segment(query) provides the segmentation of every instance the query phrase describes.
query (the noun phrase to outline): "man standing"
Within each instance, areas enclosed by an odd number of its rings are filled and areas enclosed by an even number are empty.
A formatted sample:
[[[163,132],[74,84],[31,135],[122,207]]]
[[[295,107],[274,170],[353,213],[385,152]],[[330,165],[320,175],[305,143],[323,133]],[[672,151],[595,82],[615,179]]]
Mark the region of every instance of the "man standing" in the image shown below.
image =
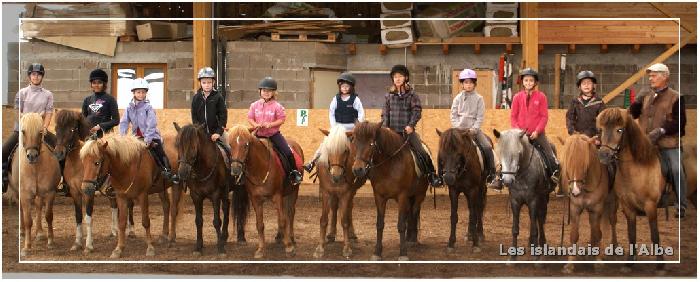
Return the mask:
[[[671,180],[676,196],[680,198],[680,203],[676,203],[676,217],[684,217],[687,204],[685,197],[686,183],[684,171],[680,159],[680,138],[685,135],[686,116],[685,111],[684,98],[676,91],[669,87],[669,70],[666,65],[658,63],[649,67],[646,71],[651,88],[649,92],[641,94],[630,107],[630,112],[633,118],[637,119],[641,128],[648,136],[652,144],[656,145],[661,154],[661,165],[664,176]]]

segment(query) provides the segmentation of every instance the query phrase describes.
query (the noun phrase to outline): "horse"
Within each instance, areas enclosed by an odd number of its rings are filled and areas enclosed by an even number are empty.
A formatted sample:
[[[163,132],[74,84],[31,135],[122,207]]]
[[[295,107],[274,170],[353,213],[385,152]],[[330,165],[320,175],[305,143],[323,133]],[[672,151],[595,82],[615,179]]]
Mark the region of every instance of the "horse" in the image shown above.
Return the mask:
[[[450,225],[450,234],[447,248],[447,252],[453,252],[456,239],[456,227],[458,220],[458,205],[459,195],[463,193],[467,199],[469,210],[468,239],[472,241],[472,251],[476,253],[480,252],[480,240],[484,239],[483,226],[483,217],[486,201],[486,175],[484,171],[483,158],[480,154],[474,138],[466,130],[451,128],[442,133],[439,129],[435,129],[440,138],[439,145],[438,161],[439,171],[444,173],[443,177],[448,187],[451,206]]]
[[[228,239],[229,211],[229,199],[228,195],[231,185],[228,174],[228,165],[216,143],[212,142],[202,125],[195,125],[189,124],[182,127],[175,123],[175,128],[178,133],[176,142],[179,158],[179,168],[178,173],[185,186],[190,188],[190,195],[195,208],[195,221],[197,237],[193,253],[198,256],[202,255],[203,243],[203,205],[204,199],[209,199],[212,203],[214,214],[213,225],[217,234],[217,251],[220,257],[226,255],[225,245]],[[220,216],[223,212],[223,222]]]
[[[21,234],[24,233],[24,246],[19,254],[26,257],[32,249],[32,227],[33,223],[32,208],[37,209],[36,222],[36,240],[43,239],[45,235],[43,230],[41,217],[43,208],[46,208],[45,218],[47,223],[47,249],[54,249],[53,216],[53,207],[56,189],[60,180],[60,169],[58,161],[51,152],[52,148],[44,142],[43,119],[39,113],[27,113],[22,116],[20,123],[20,142],[16,152],[16,156],[13,160],[8,190],[19,192]]]
[[[147,245],[146,256],[155,256],[155,250],[150,230],[150,224],[148,194],[164,192],[166,188],[161,171],[153,158],[149,157],[145,143],[132,135],[118,136],[120,135],[112,134],[97,140],[87,140],[79,152],[83,168],[83,178],[81,187],[83,191],[94,191],[103,184],[108,176],[112,186],[115,190],[118,209],[118,237],[117,245],[109,258],[120,258],[124,250],[128,209],[128,200],[136,200],[140,207],[142,215],[142,224],[146,232],[145,240]],[[170,213],[164,208],[164,217]],[[165,233],[167,228],[163,228]]]
[[[550,190],[547,183],[549,181],[544,168],[544,161],[533,145],[529,141],[525,131],[518,129],[512,129],[500,132],[494,128],[494,134],[498,140],[497,152],[502,167],[501,171],[503,182],[509,189],[509,200],[513,216],[512,229],[512,247],[517,248],[518,244],[520,210],[523,205],[527,205],[530,219],[529,245],[543,247],[546,242],[544,225],[546,221],[547,209]],[[516,256],[512,255],[510,260],[516,260]],[[537,260],[542,259],[538,255]]]
[[[697,207],[697,195],[696,191],[697,185],[697,147],[695,142],[683,142],[682,149],[683,149],[682,158],[682,163],[685,170],[687,188],[686,192],[687,200]]]
[[[664,189],[665,181],[662,174],[657,150],[630,115],[618,108],[608,108],[600,113],[596,120],[597,127],[602,129],[601,134],[601,146],[599,150],[599,158],[604,164],[615,163],[616,167],[613,188],[627,221],[629,242],[632,247],[629,258],[630,261],[636,260],[636,215],[646,215],[649,223],[652,243],[658,246],[660,241],[657,220],[657,205]],[[628,273],[632,269],[627,265],[621,270]],[[661,262],[657,267],[657,271],[662,271],[664,266]],[[657,260],[662,261],[664,256],[658,255]]]
[[[340,210],[341,220],[344,237],[344,246],[342,252],[344,257],[349,258],[352,253],[352,241],[355,237],[352,219],[353,200],[357,191],[364,183],[364,179],[356,179],[351,170],[356,151],[349,139],[351,132],[347,132],[343,126],[337,125],[328,130],[320,130],[326,137],[319,148],[320,154],[317,171],[320,187],[320,191],[322,202],[322,211],[320,221],[320,233],[319,244],[314,253],[314,258],[320,258],[324,256],[326,244],[330,241],[335,239],[338,209]],[[330,233],[328,233],[328,215],[330,211],[332,216]]]
[[[382,258],[382,244],[386,204],[389,199],[397,200],[399,208],[398,229],[400,240],[400,250],[398,260],[403,261],[409,260],[407,253],[407,242],[417,243],[421,206],[428,188],[427,177],[419,173],[407,140],[397,133],[382,127],[382,123],[373,123],[367,121],[357,123],[353,131],[353,144],[357,151],[353,164],[353,173],[358,177],[363,178],[367,177],[371,181],[377,212],[377,220],[376,224],[377,232],[376,243],[374,252],[370,259],[376,261]]]
[[[291,257],[295,256],[296,250],[294,243],[294,228],[295,206],[298,195],[299,185],[291,186],[286,180],[286,175],[280,163],[274,159],[276,154],[271,143],[267,141],[263,141],[251,134],[253,130],[242,125],[234,125],[229,131],[229,144],[231,148],[232,159],[231,174],[238,182],[243,184],[252,203],[256,216],[256,226],[258,233],[258,246],[253,257],[259,259],[264,257],[265,247],[263,212],[263,204],[266,199],[271,199],[277,211],[278,221],[278,231],[276,239],[281,238],[285,248],[286,256]],[[299,144],[291,139],[286,139],[293,152],[303,156],[303,152]]]
[[[86,239],[84,252],[89,253],[93,251],[92,221],[94,202],[94,191],[82,191],[83,169],[79,151],[90,134],[90,126],[85,118],[79,112],[67,110],[60,110],[56,116],[56,136],[57,142],[54,153],[60,161],[65,161],[65,167],[63,171],[64,184],[68,186],[74,206],[76,226],[75,240],[70,250],[75,251],[83,248],[82,242],[83,232],[83,203],[85,208]],[[163,223],[163,234],[160,238],[161,242],[166,239],[170,242],[174,242],[177,211],[177,207],[171,208],[166,194],[162,191],[159,195],[164,212]],[[174,150],[174,136],[164,136],[164,144],[166,153],[170,158],[172,168],[177,166],[173,162],[176,158]],[[118,213],[116,199],[110,196],[109,200],[112,208],[112,236],[117,237]],[[129,200],[129,206],[127,232],[130,236],[134,236],[133,201]],[[179,202],[180,189],[173,185],[172,195],[175,205]],[[169,181],[164,183],[167,187],[172,185]]]
[[[563,187],[569,196],[569,211],[571,218],[570,244],[577,245],[579,237],[579,220],[584,209],[588,211],[591,238],[590,245],[595,248],[599,248],[602,237],[601,226],[601,219],[608,219],[611,227],[611,240],[613,245],[617,245],[617,234],[615,228],[617,220],[617,205],[615,194],[610,191],[608,172],[607,167],[598,161],[597,149],[592,138],[582,134],[576,134],[568,137],[564,143],[564,152],[562,178]],[[575,264],[570,263],[564,266],[564,273],[573,273]],[[569,256],[570,261],[575,260],[575,256]],[[602,251],[598,259],[602,260]]]

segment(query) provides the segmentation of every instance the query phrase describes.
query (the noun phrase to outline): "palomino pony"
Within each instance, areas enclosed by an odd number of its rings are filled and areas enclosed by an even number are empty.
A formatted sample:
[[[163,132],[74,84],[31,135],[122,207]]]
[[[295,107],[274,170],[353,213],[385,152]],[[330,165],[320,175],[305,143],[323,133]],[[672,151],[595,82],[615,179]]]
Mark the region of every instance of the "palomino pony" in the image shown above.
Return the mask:
[[[254,255],[255,258],[264,258],[265,243],[263,213],[263,202],[267,199],[271,199],[277,211],[278,221],[278,228],[277,239],[281,235],[286,255],[290,257],[295,255],[296,251],[293,240],[294,228],[295,204],[298,196],[299,186],[290,187],[289,183],[285,180],[287,176],[282,167],[275,159],[276,154],[270,141],[261,141],[252,134],[250,129],[242,125],[236,125],[229,129],[229,141],[232,156],[231,175],[239,182],[243,182],[256,214],[256,226],[259,236],[257,249]],[[303,151],[297,142],[287,138],[291,150],[303,157]],[[243,214],[243,223],[247,214]]]
[[[320,258],[324,256],[325,248],[329,240],[334,240],[336,232],[336,215],[339,209],[344,237],[343,257],[349,258],[352,253],[352,241],[355,236],[353,228],[352,217],[353,199],[357,191],[364,183],[364,179],[357,179],[351,171],[355,156],[355,149],[348,138],[351,133],[347,132],[343,126],[335,125],[330,131],[320,130],[327,136],[321,145],[317,171],[319,180],[322,203],[322,211],[320,221],[320,233],[319,244],[314,253],[314,258]],[[332,213],[331,228],[331,234],[327,233],[329,211]]]
[[[613,188],[621,205],[622,210],[627,220],[629,244],[636,246],[636,216],[641,215],[646,215],[650,226],[651,241],[657,246],[660,241],[657,220],[657,204],[664,189],[665,181],[662,175],[657,151],[648,138],[641,130],[630,114],[618,108],[608,108],[599,114],[596,121],[597,127],[602,129],[601,136],[601,147],[599,151],[599,157],[603,163],[616,163],[615,179]],[[636,260],[636,247],[633,248],[628,260]],[[657,264],[657,270],[662,271],[664,264]],[[629,266],[625,266],[622,270],[626,272],[631,271]],[[663,255],[659,255],[656,260],[663,261]]]
[[[530,142],[525,132],[519,129],[512,129],[502,132],[494,129],[494,134],[499,140],[497,148],[497,154],[501,159],[503,183],[508,186],[511,209],[513,213],[512,234],[512,247],[517,248],[518,244],[520,210],[523,205],[527,205],[529,213],[530,223],[529,245],[543,247],[546,242],[544,225],[546,221],[547,209],[550,191],[547,184],[548,178],[544,170],[544,163],[541,156]],[[516,256],[512,255],[510,260],[516,260]]]
[[[371,260],[380,260],[382,255],[382,244],[386,204],[389,199],[395,199],[398,203],[399,208],[398,229],[400,241],[399,261],[408,261],[407,248],[407,242],[417,243],[418,235],[418,227],[420,216],[420,209],[428,187],[427,176],[419,174],[408,142],[400,135],[387,128],[383,128],[381,123],[362,122],[357,123],[353,131],[354,138],[352,142],[357,151],[353,165],[353,171],[356,176],[362,178],[367,177],[372,184],[377,212],[377,234],[375,250]]]
[[[153,158],[149,156],[145,143],[132,135],[121,136],[114,134],[99,139],[87,141],[79,151],[83,166],[82,191],[93,191],[103,183],[107,177],[111,176],[110,182],[115,191],[118,209],[119,228],[117,245],[110,257],[115,258],[120,258],[124,250],[128,209],[128,200],[136,200],[140,206],[142,217],[142,225],[145,229],[147,246],[146,256],[155,256],[155,250],[150,230],[150,225],[148,193],[164,192],[166,187],[163,183],[163,177],[160,169]],[[166,210],[164,216],[169,215]]]
[[[45,218],[47,222],[47,249],[54,249],[53,218],[53,205],[55,197],[56,188],[60,180],[60,169],[58,161],[51,152],[52,148],[44,142],[43,122],[42,115],[35,113],[27,113],[22,116],[20,123],[20,143],[13,161],[9,184],[12,188],[7,190],[19,191],[21,233],[24,233],[24,246],[21,250],[21,256],[26,256],[32,248],[32,226],[34,218],[32,216],[32,208],[37,209],[36,224],[36,229],[37,240],[44,237],[41,216],[45,205],[46,209]]]
[[[451,206],[451,222],[450,235],[447,248],[448,252],[453,252],[456,239],[456,227],[458,220],[458,205],[459,195],[463,193],[468,201],[469,212],[468,239],[472,241],[472,252],[480,252],[480,240],[484,239],[483,226],[483,217],[486,201],[486,175],[483,169],[483,159],[480,155],[479,150],[472,137],[466,130],[451,128],[444,132],[436,131],[440,138],[438,160],[440,170],[444,175],[445,182],[448,186]]]
[[[60,110],[56,116],[56,128],[57,144],[54,152],[59,160],[65,160],[65,167],[63,172],[64,184],[69,187],[70,195],[73,200],[76,225],[75,241],[70,250],[74,251],[82,248],[83,226],[83,203],[85,208],[86,241],[84,250],[87,254],[93,250],[92,222],[95,191],[82,191],[83,169],[79,151],[89,134],[90,127],[86,119],[78,112],[67,110]],[[161,240],[168,239],[173,243],[175,236],[175,231],[177,207],[171,208],[166,194],[163,192],[159,194],[164,213]],[[164,145],[171,162],[171,167],[176,168],[176,153],[174,149],[174,136],[164,136]],[[116,198],[109,198],[112,209],[112,236],[117,236],[118,215]],[[127,229],[129,236],[133,236],[133,201],[129,200],[129,218]],[[180,191],[179,186],[173,186],[173,202],[177,205]],[[168,186],[172,185],[168,180],[164,184]]]
[[[176,124],[174,125],[178,133],[176,143],[180,159],[178,173],[186,186],[190,188],[190,195],[195,208],[195,223],[197,231],[197,239],[193,253],[201,256],[203,247],[203,205],[204,199],[209,199],[212,203],[214,219],[213,224],[217,234],[217,250],[220,257],[226,255],[225,246],[228,238],[229,212],[229,201],[228,194],[232,184],[229,180],[228,166],[217,144],[211,141],[203,126],[188,124],[181,128]],[[234,192],[234,202],[238,199]],[[223,221],[220,219],[223,212]]]
[[[602,237],[601,226],[601,219],[609,220],[611,228],[611,243],[617,246],[617,236],[615,228],[617,220],[617,205],[615,195],[609,189],[609,180],[607,167],[599,162],[597,154],[597,149],[591,138],[582,134],[575,134],[567,138],[564,144],[564,153],[562,177],[562,183],[567,183],[562,188],[568,190],[570,203],[569,210],[571,217],[570,244],[578,244],[579,234],[579,220],[584,209],[588,211],[591,238],[590,243],[591,247],[599,248]],[[570,263],[564,267],[564,272],[572,273],[574,269],[574,264]],[[570,261],[575,260],[576,256],[569,256]],[[602,260],[603,251],[597,259]]]

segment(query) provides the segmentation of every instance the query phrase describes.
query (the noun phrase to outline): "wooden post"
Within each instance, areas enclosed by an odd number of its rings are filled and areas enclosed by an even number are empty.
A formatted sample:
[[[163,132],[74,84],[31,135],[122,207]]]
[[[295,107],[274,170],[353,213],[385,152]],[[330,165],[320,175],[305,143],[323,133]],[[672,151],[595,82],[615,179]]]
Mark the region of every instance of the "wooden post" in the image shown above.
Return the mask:
[[[535,2],[523,2],[521,5],[521,14],[523,14],[525,18],[531,18],[521,22],[521,28],[522,34],[521,34],[523,53],[523,57],[526,68],[527,67],[538,69],[539,32],[538,27],[538,20],[534,19],[538,17],[537,9],[539,5]]]
[[[211,52],[212,48],[212,40],[211,36],[212,32],[212,20],[193,20],[193,79],[193,89],[198,89],[200,86],[197,78],[198,70],[206,66],[211,66],[212,62],[212,56]],[[212,3],[200,2],[195,2],[193,5],[193,18],[210,18],[212,15]]]
[[[641,45],[639,44],[633,44],[633,46],[631,52],[636,54],[640,52]]]
[[[554,67],[554,83],[553,104],[553,108],[557,109],[558,108],[560,107],[560,98],[561,92],[560,94],[561,78],[561,54],[555,54]]]
[[[382,44],[379,47],[379,51],[381,55],[386,55],[388,51],[388,47],[386,45]]]
[[[417,53],[417,44],[413,43],[415,44],[412,44],[410,50],[411,48],[411,53],[414,55],[418,54]]]
[[[569,44],[567,50],[568,48],[568,53],[573,54],[576,52],[576,45],[574,44]]]
[[[603,101],[607,103],[616,97],[622,91],[630,86],[640,79],[646,73],[646,69],[653,64],[662,62],[670,57],[674,54],[681,48],[686,45],[697,36],[697,31],[695,31],[685,38],[678,44],[676,44],[671,48],[667,50],[645,66],[621,84],[604,96]]]
[[[444,55],[448,55],[449,53],[449,44],[442,44],[442,51]]]
[[[348,51],[350,55],[355,55],[357,50],[356,44],[354,43],[350,43],[348,46]]]
[[[601,44],[600,47],[600,53],[608,53],[608,44]],[[666,47],[669,48],[671,47]]]
[[[479,44],[474,44],[474,54],[480,54],[481,52],[481,45]]]

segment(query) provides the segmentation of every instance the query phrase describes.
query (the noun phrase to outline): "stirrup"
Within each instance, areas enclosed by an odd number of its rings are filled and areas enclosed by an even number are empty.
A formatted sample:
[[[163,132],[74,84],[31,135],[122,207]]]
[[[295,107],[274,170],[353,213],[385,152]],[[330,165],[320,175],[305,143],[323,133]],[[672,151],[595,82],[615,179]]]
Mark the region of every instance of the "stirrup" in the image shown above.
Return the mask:
[[[314,169],[315,165],[315,161],[312,161],[308,163],[303,166],[303,169],[307,171],[309,174]]]
[[[99,191],[105,196],[110,198],[114,198],[116,195],[112,186],[110,185],[105,187],[104,184],[103,186]]]
[[[441,178],[437,174],[433,173],[432,172],[429,176],[431,186],[435,187],[435,188],[443,186],[443,182]]]
[[[302,180],[302,178],[301,173],[296,170],[294,170],[290,172],[289,177],[290,183],[294,186],[301,184]]]

